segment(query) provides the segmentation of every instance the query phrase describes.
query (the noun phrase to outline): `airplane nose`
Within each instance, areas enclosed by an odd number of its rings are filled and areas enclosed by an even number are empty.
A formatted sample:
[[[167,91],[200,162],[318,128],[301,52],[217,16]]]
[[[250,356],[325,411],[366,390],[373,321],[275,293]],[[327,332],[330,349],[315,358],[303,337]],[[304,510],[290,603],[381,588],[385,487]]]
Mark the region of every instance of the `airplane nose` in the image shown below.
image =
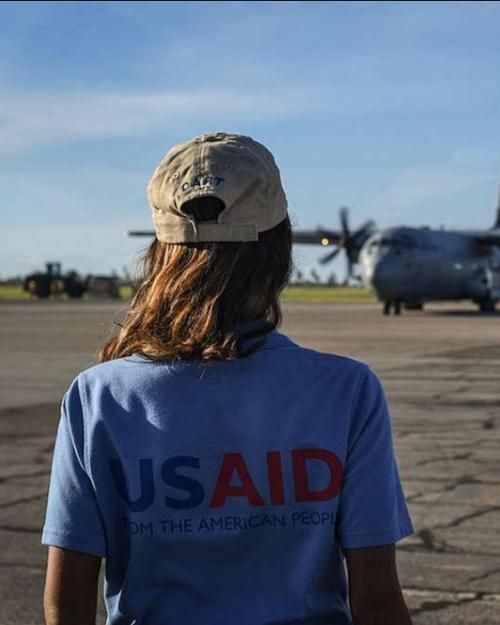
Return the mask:
[[[371,278],[371,282],[372,286],[376,293],[382,296],[389,291],[393,275],[393,272],[391,268],[387,263],[383,262],[379,262],[374,266]]]

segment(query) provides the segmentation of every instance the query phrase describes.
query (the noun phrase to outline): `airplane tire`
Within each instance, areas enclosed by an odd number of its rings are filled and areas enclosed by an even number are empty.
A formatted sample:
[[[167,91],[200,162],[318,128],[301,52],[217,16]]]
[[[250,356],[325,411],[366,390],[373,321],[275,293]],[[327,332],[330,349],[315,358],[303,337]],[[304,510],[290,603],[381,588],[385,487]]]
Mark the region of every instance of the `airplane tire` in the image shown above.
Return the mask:
[[[487,299],[489,300],[484,300],[480,302],[479,303],[479,308],[480,312],[494,312],[496,308],[496,300],[492,299]]]
[[[424,306],[423,302],[405,302],[405,309],[410,310],[423,310]]]

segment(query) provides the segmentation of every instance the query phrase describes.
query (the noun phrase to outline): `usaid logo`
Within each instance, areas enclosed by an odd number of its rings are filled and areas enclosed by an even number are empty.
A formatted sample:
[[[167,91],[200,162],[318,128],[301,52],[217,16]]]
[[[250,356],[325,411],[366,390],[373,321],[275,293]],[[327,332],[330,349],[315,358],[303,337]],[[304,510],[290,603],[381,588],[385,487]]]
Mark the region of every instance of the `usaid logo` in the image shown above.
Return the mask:
[[[226,180],[223,177],[215,176],[208,174],[205,175],[197,176],[190,181],[186,181],[181,185],[181,189],[184,193],[192,189],[199,188],[214,188],[218,186]]]
[[[133,470],[138,472],[139,492],[130,493],[122,464],[119,459],[107,459],[114,485],[119,496],[131,511],[140,512],[149,508],[157,498],[158,481],[184,492],[188,496],[172,497],[162,494],[165,507],[180,510],[196,508],[204,503],[207,497],[207,486],[210,492],[208,504],[209,508],[222,508],[232,498],[244,498],[252,508],[267,505],[281,506],[285,504],[285,478],[282,465],[282,456],[280,451],[267,451],[264,459],[267,476],[267,488],[260,493],[253,479],[249,468],[242,454],[237,452],[227,453],[223,455],[215,484],[207,484],[203,477],[199,480],[185,474],[184,470],[203,469],[199,458],[191,456],[174,456],[163,461],[159,471],[155,469],[152,458],[141,458]],[[291,478],[293,482],[293,501],[298,502],[313,502],[324,501],[336,497],[340,491],[342,484],[344,467],[338,456],[327,449],[315,448],[291,449]],[[329,471],[329,481],[319,489],[310,484],[308,465],[310,461],[322,462]],[[239,483],[233,484],[235,478]]]

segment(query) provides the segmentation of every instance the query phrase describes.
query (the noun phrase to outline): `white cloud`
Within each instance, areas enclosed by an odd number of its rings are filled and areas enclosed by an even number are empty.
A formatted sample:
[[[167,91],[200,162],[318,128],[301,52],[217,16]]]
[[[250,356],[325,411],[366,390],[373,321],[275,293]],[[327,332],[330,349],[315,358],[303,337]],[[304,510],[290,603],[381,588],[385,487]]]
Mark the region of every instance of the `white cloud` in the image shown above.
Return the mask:
[[[445,87],[438,81],[421,83],[407,80],[396,87],[390,82],[369,85],[352,80],[345,82],[309,85],[305,83],[282,88],[276,84],[258,89],[235,87],[195,92],[165,91],[143,93],[87,90],[74,90],[15,92],[0,95],[0,153],[8,154],[27,151],[33,146],[93,139],[102,139],[144,136],[161,128],[176,128],[185,123],[201,122],[206,127],[220,123],[225,126],[256,121],[281,121],[308,114],[321,114],[333,120],[340,117],[361,116],[369,117],[374,114],[388,115],[399,112],[419,114],[423,111],[444,110],[456,105],[455,92],[464,92],[462,84],[451,81]],[[470,93],[462,99],[462,105],[470,105],[479,94]]]
[[[385,194],[385,199],[394,205],[411,206],[423,201],[445,197],[485,183],[489,183],[497,179],[492,173],[469,173],[458,170],[448,170],[444,169],[432,170],[426,170],[422,169],[403,172]]]
[[[498,174],[491,166],[473,170],[451,164],[433,169],[416,168],[402,171],[388,187],[374,199],[373,206],[379,222],[387,227],[404,223],[417,226],[424,224],[434,226],[445,225],[451,228],[484,228],[489,226],[492,219],[496,202],[496,191],[498,187]]]
[[[254,93],[248,94],[222,90],[202,93],[146,93],[142,94],[86,92],[28,93],[0,97],[0,151],[6,153],[23,150],[35,145],[58,142],[69,142],[78,140],[136,136],[157,128],[161,125],[167,124],[175,126],[180,120],[191,119],[199,115],[216,119],[223,116],[233,120],[237,115],[246,119],[273,118],[277,116],[288,116],[307,110],[319,109],[319,105],[303,94],[290,95],[283,93],[278,97],[267,93]]]

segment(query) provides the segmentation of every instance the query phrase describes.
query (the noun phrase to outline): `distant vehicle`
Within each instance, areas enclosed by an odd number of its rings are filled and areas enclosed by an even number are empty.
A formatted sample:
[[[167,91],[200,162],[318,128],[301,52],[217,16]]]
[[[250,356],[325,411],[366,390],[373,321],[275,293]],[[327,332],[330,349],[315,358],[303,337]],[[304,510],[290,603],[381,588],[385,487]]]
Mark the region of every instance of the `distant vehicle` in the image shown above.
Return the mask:
[[[71,271],[63,275],[61,269],[61,263],[57,262],[48,262],[46,265],[46,271],[33,273],[25,278],[23,286],[24,290],[37,297],[43,299],[48,298],[52,295],[57,295],[66,294],[71,298],[81,298],[87,290],[87,281],[82,278],[76,271]]]
[[[369,220],[354,231],[349,230],[348,209],[344,207],[340,209],[341,230],[332,230],[320,227],[315,230],[294,230],[292,243],[333,247],[326,255],[319,259],[320,264],[329,264],[343,249],[347,258],[347,280],[357,278],[383,302],[383,313],[389,315],[392,311],[399,316],[403,305],[408,309],[423,309],[425,302],[433,301],[469,299],[478,305],[480,311],[494,311],[497,303],[500,299],[500,194],[495,222],[491,229],[456,231],[423,227],[419,228],[403,226],[378,231],[373,220]],[[130,231],[129,236],[155,236],[153,231]],[[354,274],[354,264],[359,264],[360,276]]]
[[[87,290],[94,297],[100,297],[116,299],[120,299],[119,286],[119,281],[118,277],[112,276],[103,276],[97,275],[95,276],[88,276],[87,281]]]
[[[65,294],[72,299],[77,299],[82,298],[85,293],[89,293],[95,296],[103,296],[117,299],[120,297],[119,292],[118,277],[112,276],[96,276],[88,275],[85,279],[75,271],[69,271],[62,275],[61,262],[48,262],[46,265],[46,271],[33,273],[25,278],[23,286],[24,290],[39,298],[44,299]]]

